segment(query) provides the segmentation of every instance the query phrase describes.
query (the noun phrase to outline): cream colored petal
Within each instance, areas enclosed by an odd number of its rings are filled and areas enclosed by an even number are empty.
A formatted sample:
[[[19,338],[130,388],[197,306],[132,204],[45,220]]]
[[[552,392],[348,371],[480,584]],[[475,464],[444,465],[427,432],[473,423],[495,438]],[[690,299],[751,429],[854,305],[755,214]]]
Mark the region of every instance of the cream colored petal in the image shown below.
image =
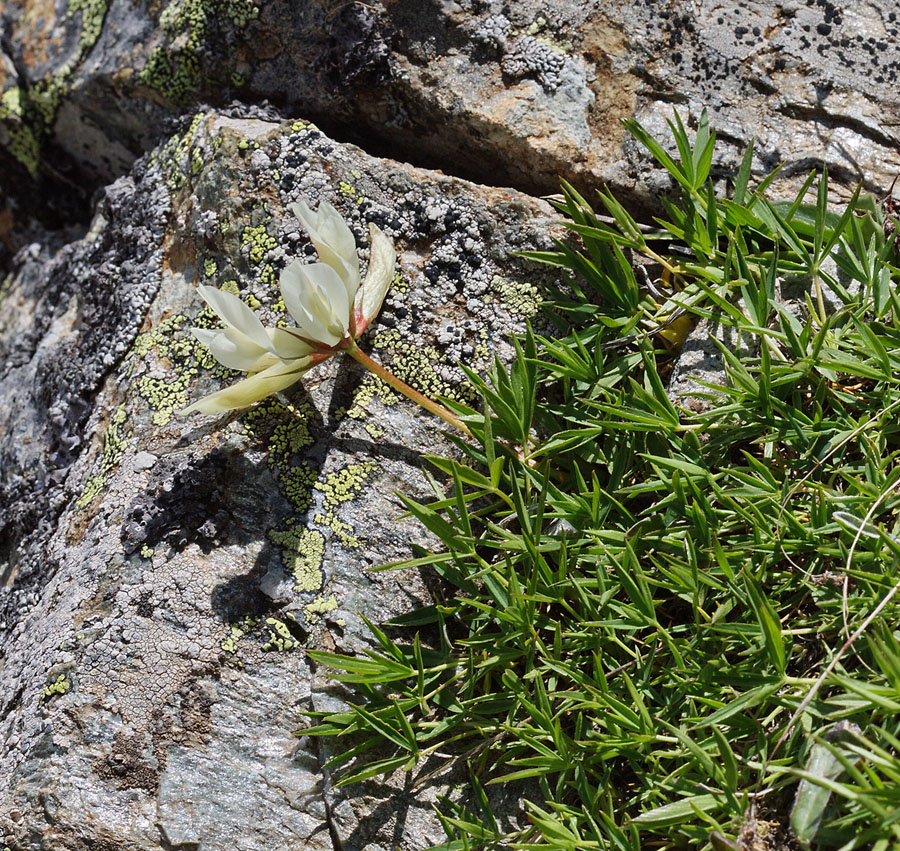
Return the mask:
[[[355,303],[356,315],[362,317],[366,324],[372,321],[381,309],[383,301],[393,279],[396,266],[396,252],[391,241],[374,223],[370,223],[370,257],[366,277],[356,296]]]
[[[269,344],[269,339],[261,322],[254,312],[239,298],[231,293],[208,286],[200,285],[197,290],[213,310],[225,324],[237,329],[262,348],[267,348]]]
[[[338,254],[346,260],[356,259],[356,241],[347,223],[333,205],[326,201],[322,201],[317,211],[317,229],[322,239]]]
[[[309,367],[309,358],[288,363],[280,362],[267,369],[233,385],[203,398],[178,413],[184,415],[195,412],[213,414],[246,407],[294,384]]]
[[[268,329],[267,330],[271,340],[273,349],[279,358],[287,360],[300,358],[310,354],[314,350],[311,346],[299,339],[292,333],[288,330],[280,328]]]
[[[325,337],[330,337],[325,326],[309,313],[303,305],[301,299],[301,294],[306,286],[306,280],[302,272],[306,264],[299,260],[294,260],[281,272],[280,283],[283,298],[288,311],[297,324],[299,333],[306,338],[318,342],[325,342],[325,346],[334,344],[325,341]]]
[[[327,202],[321,202],[317,213],[313,213],[302,199],[299,203],[292,205],[292,209],[307,231],[318,252],[320,261],[332,267],[344,283],[349,299],[353,299],[358,289],[360,281],[359,264],[354,237],[349,227],[334,207]]]
[[[215,339],[218,335],[222,333],[222,329],[211,329],[195,327],[191,327],[190,330],[194,337],[205,346],[209,349],[211,341]]]
[[[270,366],[278,359],[271,351],[271,344],[263,349],[239,331],[229,328],[212,332],[211,337],[207,329],[192,328],[195,337],[207,347],[219,363],[231,369],[253,372],[257,372]]]
[[[285,305],[297,324],[302,335],[328,346],[336,345],[346,336],[349,323],[349,300],[343,284],[336,272],[328,265],[320,263],[303,265],[300,261],[293,261],[283,272],[280,279]]]

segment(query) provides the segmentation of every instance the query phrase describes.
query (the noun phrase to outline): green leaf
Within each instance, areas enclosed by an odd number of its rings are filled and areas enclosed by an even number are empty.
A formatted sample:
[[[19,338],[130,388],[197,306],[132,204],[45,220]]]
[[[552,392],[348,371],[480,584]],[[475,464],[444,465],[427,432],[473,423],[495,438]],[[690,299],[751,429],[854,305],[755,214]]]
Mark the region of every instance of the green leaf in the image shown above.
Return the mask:
[[[749,599],[762,633],[769,659],[780,675],[784,675],[786,667],[786,652],[779,619],[773,607],[755,578],[748,572],[744,570],[743,575],[745,587],[748,593]]]
[[[719,797],[709,794],[701,794],[688,797],[643,813],[631,822],[635,825],[647,828],[661,828],[673,826],[695,818],[698,812],[709,812],[721,805]]]

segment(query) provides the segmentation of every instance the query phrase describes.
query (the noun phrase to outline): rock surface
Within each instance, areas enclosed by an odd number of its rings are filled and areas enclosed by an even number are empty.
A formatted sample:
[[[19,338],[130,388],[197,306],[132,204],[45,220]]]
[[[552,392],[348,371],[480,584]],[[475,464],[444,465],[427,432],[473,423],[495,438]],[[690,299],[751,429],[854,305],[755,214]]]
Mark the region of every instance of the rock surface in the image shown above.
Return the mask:
[[[442,839],[424,793],[375,782],[345,798],[332,790],[324,769],[331,743],[293,738],[305,711],[339,705],[341,693],[304,657],[302,645],[360,649],[366,640],[360,613],[382,620],[427,597],[425,575],[366,574],[364,567],[408,556],[411,542],[427,543],[420,526],[403,519],[395,491],[427,496],[420,455],[443,445],[439,426],[346,361],[331,360],[278,400],[233,417],[178,419],[176,409],[237,377],[215,366],[188,334],[188,325],[214,322],[193,290],[201,281],[233,289],[274,321],[283,316],[275,281],[287,259],[312,250],[287,209],[300,196],[332,200],[350,220],[365,258],[366,221],[376,221],[399,245],[401,273],[367,345],[426,393],[466,394],[459,363],[479,368],[535,310],[534,271],[510,255],[547,242],[549,208],[517,192],[477,186],[415,165],[534,193],[556,191],[561,175],[583,189],[605,184],[635,207],[653,207],[670,184],[620,126],[634,116],[659,137],[675,105],[690,124],[707,108],[721,138],[713,173],[729,175],[752,140],[758,174],[784,165],[777,191],[789,193],[811,168],[826,164],[837,182],[883,193],[900,168],[897,98],[900,13],[875,2],[712,0],[375,0],[366,3],[308,0],[8,0],[0,9],[0,650],[0,837],[9,849],[419,849]],[[369,156],[314,129],[311,118],[336,137],[409,165]]]
[[[201,281],[237,292],[273,323],[285,316],[275,282],[286,261],[314,250],[287,206],[301,197],[332,201],[349,221],[365,258],[366,222],[376,221],[399,248],[399,273],[381,315],[365,338],[367,347],[420,390],[464,398],[470,392],[458,365],[481,368],[535,309],[534,271],[510,252],[549,245],[550,208],[515,192],[486,188],[368,155],[333,141],[307,122],[276,123],[219,113],[200,113],[179,133],[105,190],[86,236],[55,250],[38,246],[20,252],[0,304],[0,505],[3,583],[0,688],[0,833],[9,849],[165,848],[238,849],[421,849],[442,839],[428,796],[374,782],[344,798],[331,790],[322,767],[334,745],[291,735],[305,725],[303,711],[338,706],[339,691],[301,652],[304,646],[359,650],[367,632],[360,615],[382,621],[428,597],[423,575],[366,574],[366,567],[411,556],[410,543],[427,544],[424,529],[402,515],[398,492],[429,497],[420,455],[443,445],[442,424],[364,373],[349,359],[331,359],[278,399],[237,415],[178,417],[176,409],[238,376],[216,365],[187,329],[217,322],[194,291]]]
[[[649,173],[648,155],[628,140],[619,120],[635,116],[658,134],[675,105],[692,121],[707,107],[723,141],[715,169],[729,174],[750,141],[756,144],[758,172],[784,165],[782,191],[794,189],[811,168],[825,164],[847,187],[861,180],[872,191],[884,192],[900,168],[897,137],[900,54],[900,11],[873,0],[794,0],[779,3],[708,0],[589,0],[397,0],[362,4],[315,0],[301,4],[280,0],[174,0],[149,3],[120,0],[10,0],[0,14],[0,143],[32,180],[89,187],[109,183],[167,133],[166,121],[201,101],[222,105],[236,98],[245,103],[272,102],[287,114],[308,116],[335,135],[397,158],[486,182],[534,192],[556,192],[560,175],[586,187],[605,183],[630,201],[652,206],[668,184],[660,172]],[[32,198],[18,191],[20,218],[35,212]]]

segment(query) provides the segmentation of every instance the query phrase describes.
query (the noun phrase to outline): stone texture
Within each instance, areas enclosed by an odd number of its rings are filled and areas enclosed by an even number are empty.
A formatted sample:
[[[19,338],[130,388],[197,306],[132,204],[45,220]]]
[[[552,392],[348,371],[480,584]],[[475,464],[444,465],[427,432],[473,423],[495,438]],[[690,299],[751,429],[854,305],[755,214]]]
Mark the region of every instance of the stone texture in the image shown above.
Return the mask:
[[[134,159],[167,133],[166,121],[198,103],[273,103],[286,114],[310,117],[337,137],[360,143],[368,150],[486,182],[534,192],[556,192],[560,175],[584,187],[605,183],[631,202],[651,207],[668,184],[661,172],[649,170],[647,154],[628,140],[619,120],[635,116],[659,134],[674,105],[692,121],[707,107],[723,141],[715,168],[719,174],[732,173],[744,148],[754,140],[758,173],[784,165],[780,191],[789,192],[812,167],[824,165],[848,187],[862,179],[867,188],[883,193],[900,167],[897,139],[900,12],[873,0],[764,3],[753,0],[630,0],[624,3],[607,0],[425,0],[361,3],[230,0],[10,0],[0,14],[0,143],[34,179],[60,176],[82,188],[102,185],[125,173]],[[34,211],[21,191],[19,216]]]
[[[287,206],[300,197],[334,202],[365,247],[368,220],[377,222],[398,245],[400,272],[365,345],[426,393],[470,398],[460,364],[483,370],[495,351],[508,356],[506,337],[536,311],[535,270],[510,252],[549,245],[550,209],[539,201],[370,156],[335,142],[306,122],[275,123],[223,113],[202,113],[103,193],[86,236],[54,250],[37,245],[20,251],[0,304],[0,567],[3,573],[0,690],[0,835],[10,850],[91,848],[306,849],[351,849],[421,849],[444,836],[430,809],[433,792],[403,793],[403,777],[354,789],[350,798],[331,790],[321,767],[336,745],[291,735],[306,724],[303,712],[339,705],[341,691],[303,654],[303,646],[360,650],[367,634],[361,614],[380,622],[428,597],[424,574],[368,574],[366,567],[411,556],[410,543],[428,544],[425,530],[405,518],[396,491],[429,498],[420,455],[444,445],[442,423],[399,398],[348,359],[331,359],[277,400],[229,416],[180,418],[174,410],[238,376],[217,366],[188,333],[189,325],[216,322],[194,291],[200,281],[236,290],[273,322],[285,316],[276,291],[278,272],[292,256],[309,256],[313,250]]]

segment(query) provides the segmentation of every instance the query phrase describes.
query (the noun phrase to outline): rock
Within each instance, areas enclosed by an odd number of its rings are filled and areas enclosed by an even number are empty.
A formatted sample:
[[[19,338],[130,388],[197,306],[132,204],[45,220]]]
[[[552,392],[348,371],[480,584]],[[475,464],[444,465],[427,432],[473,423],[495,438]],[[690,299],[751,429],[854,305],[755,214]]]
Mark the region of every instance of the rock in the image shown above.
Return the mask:
[[[0,642],[0,829],[10,850],[91,848],[330,849],[337,834],[347,849],[423,848],[444,836],[430,809],[433,793],[404,794],[402,777],[345,792],[331,789],[322,767],[336,743],[295,737],[308,711],[339,705],[342,692],[302,651],[307,646],[358,652],[368,641],[361,614],[380,622],[429,597],[421,575],[367,574],[366,567],[411,556],[410,543],[429,544],[426,531],[407,517],[395,492],[430,498],[420,454],[445,446],[442,423],[378,383],[348,358],[332,358],[278,399],[232,415],[178,417],[175,410],[237,376],[217,366],[187,328],[216,322],[194,289],[201,282],[237,291],[272,323],[284,315],[276,284],[280,270],[292,256],[310,256],[311,246],[288,207],[300,197],[333,202],[350,223],[365,258],[368,221],[375,221],[396,242],[400,272],[363,345],[423,392],[471,399],[460,364],[483,370],[495,352],[511,354],[506,337],[536,311],[536,270],[512,252],[549,246],[551,211],[543,202],[370,156],[334,141],[305,121],[277,123],[205,111],[103,192],[86,236],[57,249],[36,245],[18,252],[0,310],[0,620],[5,625]]]
[[[900,61],[899,14],[871,1],[770,4],[749,0],[673,0],[663,8],[652,2],[501,0],[402,0],[366,3],[182,0],[140,5],[124,0],[61,0],[45,6],[13,0],[1,11],[0,142],[35,179],[50,170],[76,176],[79,187],[99,187],[125,173],[133,160],[168,132],[167,120],[204,101],[222,106],[235,98],[273,113],[266,103],[313,119],[333,134],[376,151],[458,175],[538,193],[557,191],[560,175],[585,188],[605,183],[628,202],[652,208],[671,184],[624,131],[620,119],[636,117],[659,136],[675,105],[690,123],[707,107],[722,139],[714,174],[732,174],[746,146],[755,142],[757,175],[784,165],[778,192],[791,193],[811,168],[825,165],[848,189],[857,182],[883,193],[900,168],[894,116]]]

